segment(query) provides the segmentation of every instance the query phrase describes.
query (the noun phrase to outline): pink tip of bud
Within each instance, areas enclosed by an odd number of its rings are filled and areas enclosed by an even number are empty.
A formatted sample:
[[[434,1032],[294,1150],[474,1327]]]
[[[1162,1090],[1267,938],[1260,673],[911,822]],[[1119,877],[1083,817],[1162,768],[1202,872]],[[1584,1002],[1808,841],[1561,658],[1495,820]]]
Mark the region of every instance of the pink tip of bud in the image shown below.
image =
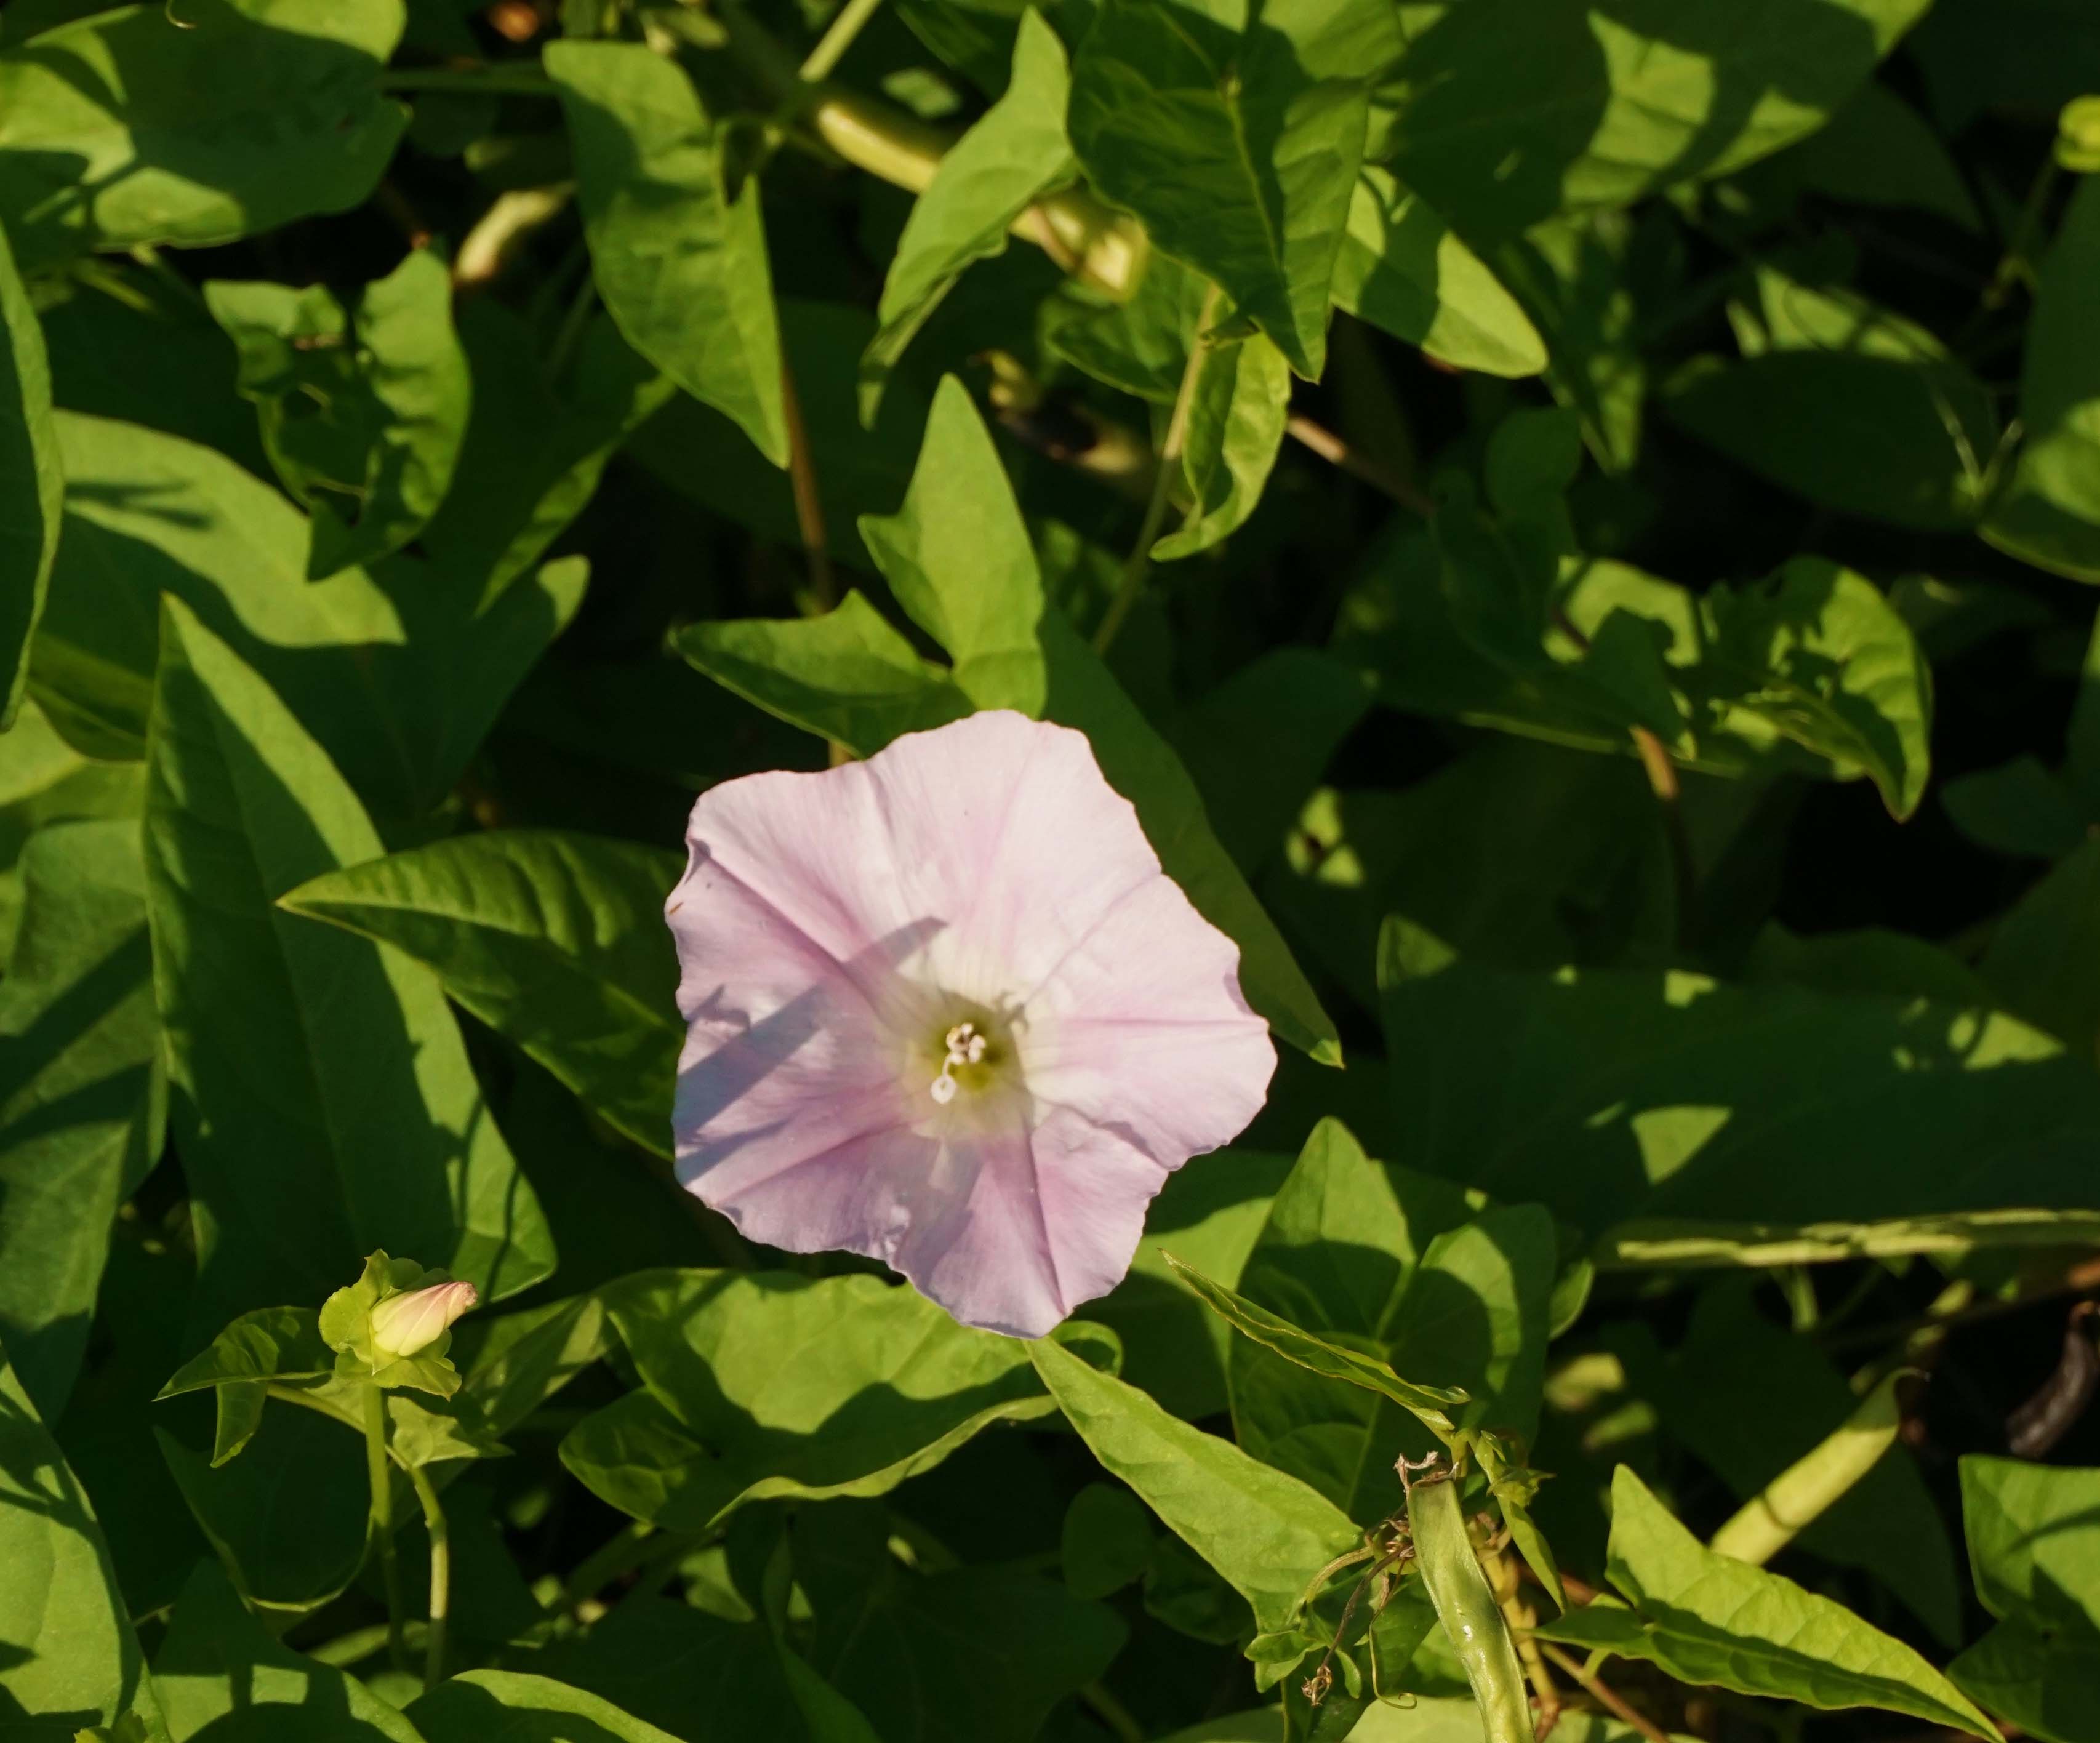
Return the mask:
[[[382,1359],[409,1357],[430,1347],[445,1334],[457,1320],[478,1304],[478,1291],[470,1282],[452,1282],[433,1285],[382,1300],[370,1312],[374,1352]]]

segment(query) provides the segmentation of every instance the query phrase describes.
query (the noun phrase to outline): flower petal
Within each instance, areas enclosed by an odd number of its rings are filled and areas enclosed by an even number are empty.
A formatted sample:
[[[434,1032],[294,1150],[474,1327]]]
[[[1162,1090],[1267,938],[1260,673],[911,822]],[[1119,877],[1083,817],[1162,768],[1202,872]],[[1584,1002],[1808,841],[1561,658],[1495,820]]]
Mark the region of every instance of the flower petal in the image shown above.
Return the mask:
[[[937,1138],[911,1127],[871,1134],[755,1180],[743,1168],[726,1211],[747,1237],[794,1251],[848,1249],[885,1262],[962,1323],[1021,1338],[1044,1335],[1083,1302],[1112,1290],[1127,1270],[1149,1204],[1168,1172],[1124,1139],[1062,1110],[1042,1110],[1034,1130],[1017,1107],[1012,1119]]]
[[[898,1048],[876,1005],[899,996],[889,990],[896,960],[917,949],[921,933],[871,942],[841,962],[819,948],[766,899],[733,876],[696,845],[692,864],[666,905],[681,959],[680,1007],[690,1026],[675,1095],[673,1127],[682,1180],[718,1207],[729,1185],[700,1183],[732,1158],[770,1172],[904,1117]]]
[[[1238,947],[1197,913],[1176,885],[1162,876],[1119,906],[1031,995],[1021,1057],[1030,1093],[1126,1136],[1166,1169],[1232,1141],[1261,1109],[1277,1061],[1265,1023],[1249,1010],[1238,986]]]
[[[1006,711],[986,711],[930,732],[903,736],[870,761],[816,774],[769,773],[714,788],[696,802],[688,838],[730,875],[764,894],[782,917],[827,954],[842,961],[907,929],[924,929],[914,973],[949,993],[996,1005],[1033,985],[1132,890],[1162,875],[1132,809],[1102,778],[1084,735]]]

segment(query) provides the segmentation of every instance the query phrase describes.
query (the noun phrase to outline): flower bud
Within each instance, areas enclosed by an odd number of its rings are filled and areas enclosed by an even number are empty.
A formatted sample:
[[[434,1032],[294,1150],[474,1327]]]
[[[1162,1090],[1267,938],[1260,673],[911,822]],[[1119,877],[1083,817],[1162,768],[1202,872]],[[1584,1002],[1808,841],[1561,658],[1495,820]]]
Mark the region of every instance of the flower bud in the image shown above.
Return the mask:
[[[2072,99],[2061,113],[2054,155],[2060,167],[2080,174],[2100,173],[2100,96],[2088,95]]]
[[[373,1350],[381,1361],[408,1357],[424,1351],[442,1337],[457,1320],[478,1304],[478,1293],[473,1283],[451,1281],[385,1298],[371,1308],[370,1317]]]

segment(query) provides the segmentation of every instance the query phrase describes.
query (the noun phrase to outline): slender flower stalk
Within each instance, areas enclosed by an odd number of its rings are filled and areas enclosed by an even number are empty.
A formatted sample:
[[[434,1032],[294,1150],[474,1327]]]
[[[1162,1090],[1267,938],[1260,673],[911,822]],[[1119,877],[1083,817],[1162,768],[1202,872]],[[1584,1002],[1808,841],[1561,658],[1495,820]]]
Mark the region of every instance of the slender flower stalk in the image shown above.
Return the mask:
[[[364,1433],[370,1498],[369,1531],[379,1557],[388,1619],[387,1643],[390,1665],[397,1670],[407,1670],[403,1627],[404,1607],[399,1567],[393,1538],[392,1504],[385,1394],[379,1386],[367,1381],[364,1385]]]

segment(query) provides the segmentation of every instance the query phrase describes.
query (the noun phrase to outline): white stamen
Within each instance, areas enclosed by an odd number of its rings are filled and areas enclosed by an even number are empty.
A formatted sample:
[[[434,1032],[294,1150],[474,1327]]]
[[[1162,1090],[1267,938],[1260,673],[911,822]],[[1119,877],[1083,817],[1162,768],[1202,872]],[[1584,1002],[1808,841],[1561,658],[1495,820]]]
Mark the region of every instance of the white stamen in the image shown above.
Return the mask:
[[[931,1092],[937,1103],[944,1105],[953,1101],[960,1086],[952,1074],[957,1066],[981,1063],[989,1047],[986,1038],[977,1031],[973,1022],[965,1022],[952,1026],[944,1036],[946,1055],[939,1074],[931,1085]]]

